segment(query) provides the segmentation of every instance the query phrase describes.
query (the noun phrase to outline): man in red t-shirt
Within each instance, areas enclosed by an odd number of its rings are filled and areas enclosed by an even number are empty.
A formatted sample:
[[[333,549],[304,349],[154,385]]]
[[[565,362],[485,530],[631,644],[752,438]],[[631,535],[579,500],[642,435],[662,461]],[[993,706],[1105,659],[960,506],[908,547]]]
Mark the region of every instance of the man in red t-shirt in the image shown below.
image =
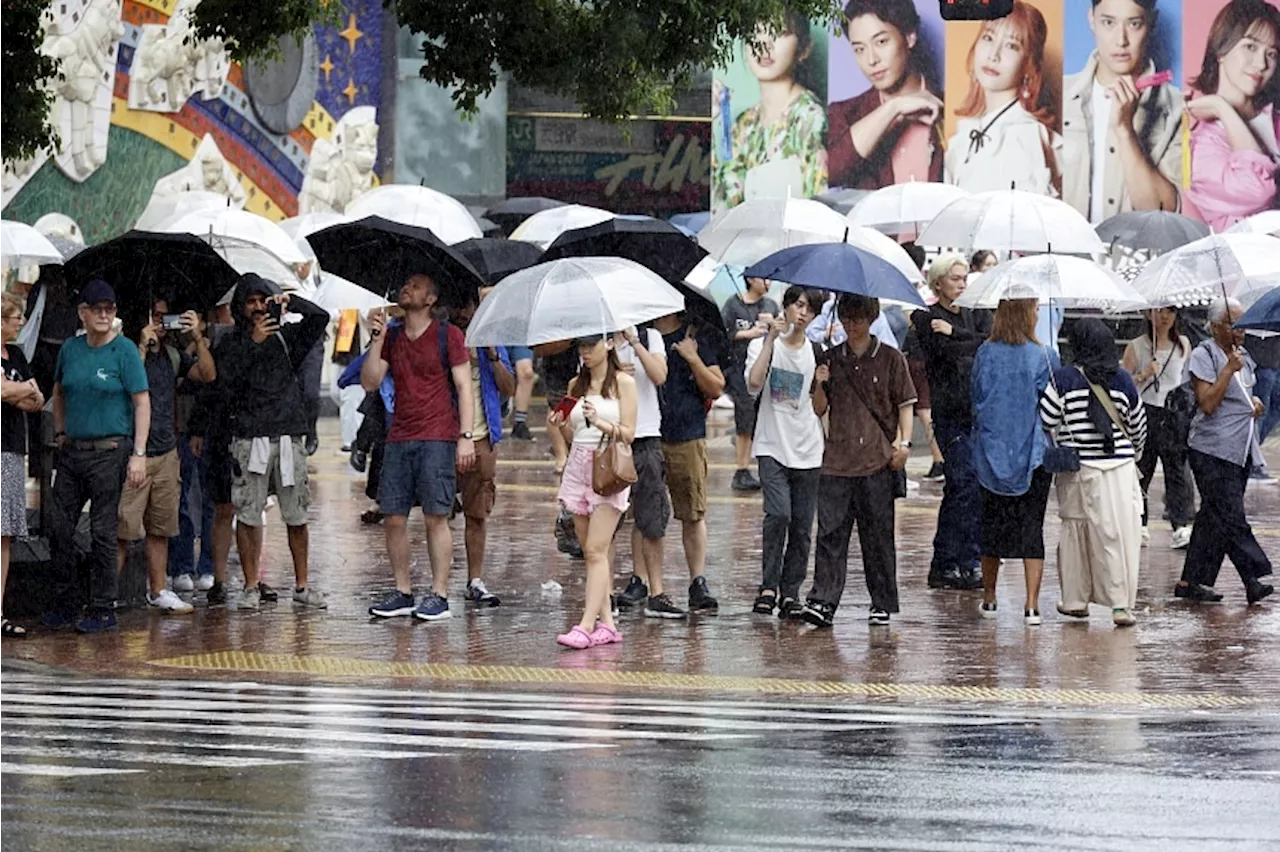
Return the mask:
[[[474,413],[470,361],[463,333],[455,326],[435,320],[432,313],[440,299],[437,283],[427,274],[411,275],[401,288],[397,304],[405,311],[404,325],[386,334],[385,312],[371,320],[371,341],[361,373],[362,386],[369,392],[377,389],[388,372],[395,383],[395,403],[386,445],[378,497],[385,519],[387,546],[398,590],[386,601],[369,609],[371,616],[388,617],[413,614],[424,620],[448,619],[447,587],[452,554],[452,537],[447,521],[456,495],[455,471],[467,472],[476,463],[472,431]],[[418,603],[413,597],[407,519],[415,502],[421,505],[425,520],[434,588]]]

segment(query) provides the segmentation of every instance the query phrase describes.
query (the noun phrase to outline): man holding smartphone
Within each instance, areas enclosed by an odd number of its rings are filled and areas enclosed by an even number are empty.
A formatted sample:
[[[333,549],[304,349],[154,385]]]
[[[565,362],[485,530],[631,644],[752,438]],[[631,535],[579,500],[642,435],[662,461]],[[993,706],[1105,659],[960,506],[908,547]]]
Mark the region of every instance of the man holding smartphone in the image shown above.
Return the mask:
[[[196,313],[170,314],[168,299],[161,298],[152,303],[151,321],[142,327],[136,340],[146,373],[151,410],[151,424],[145,448],[146,472],[141,485],[125,487],[121,498],[117,551],[117,569],[123,571],[129,543],[145,539],[149,582],[148,602],[153,608],[172,613],[189,613],[194,608],[166,587],[169,541],[180,533],[180,506],[184,484],[178,447],[177,385],[183,379],[206,384],[216,378],[215,365]],[[194,355],[170,344],[177,330],[193,339]]]
[[[307,511],[310,497],[305,446],[307,427],[303,394],[297,374],[302,359],[323,335],[330,321],[328,312],[306,300],[284,294],[276,284],[250,272],[240,277],[231,308],[237,327],[222,337],[214,353],[222,404],[231,416],[232,501],[236,510],[236,542],[246,582],[237,602],[237,609],[258,609],[263,597],[259,585],[259,559],[263,537],[262,527],[269,490],[276,494],[281,515],[287,527],[295,575],[294,605],[324,608],[328,605],[322,592],[308,586],[308,547]],[[302,314],[301,322],[281,323],[285,310]]]

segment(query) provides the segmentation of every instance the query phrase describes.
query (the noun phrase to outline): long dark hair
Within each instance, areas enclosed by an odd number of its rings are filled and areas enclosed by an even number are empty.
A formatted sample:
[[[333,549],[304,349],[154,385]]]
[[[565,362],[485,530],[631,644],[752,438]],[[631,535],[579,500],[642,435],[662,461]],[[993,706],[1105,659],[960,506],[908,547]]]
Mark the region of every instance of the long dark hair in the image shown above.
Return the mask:
[[[601,389],[601,394],[604,398],[617,399],[617,376],[621,369],[621,365],[614,347],[608,347],[606,373]],[[570,395],[577,398],[583,398],[587,393],[591,384],[591,371],[589,367],[583,364],[570,389]]]
[[[1187,345],[1184,345],[1183,336],[1181,332],[1181,317],[1176,308],[1174,308],[1175,318],[1167,332],[1167,337],[1170,343],[1182,350],[1184,357],[1188,352]],[[1153,357],[1158,346],[1155,337],[1154,325],[1149,311],[1144,319],[1146,335],[1151,342]],[[1155,308],[1151,311],[1164,309],[1162,308]]]

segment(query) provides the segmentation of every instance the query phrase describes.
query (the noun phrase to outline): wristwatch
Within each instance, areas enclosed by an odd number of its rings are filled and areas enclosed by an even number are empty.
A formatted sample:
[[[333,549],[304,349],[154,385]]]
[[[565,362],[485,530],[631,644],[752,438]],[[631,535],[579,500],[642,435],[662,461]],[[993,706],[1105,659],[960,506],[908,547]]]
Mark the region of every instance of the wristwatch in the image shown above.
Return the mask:
[[[131,453],[135,457],[146,458],[146,453],[145,449],[136,449]]]
[[[912,441],[908,440],[898,442],[896,446],[901,449],[910,449],[912,446]]]
[[[462,433],[461,432],[460,439],[473,440],[473,434],[470,430]]]

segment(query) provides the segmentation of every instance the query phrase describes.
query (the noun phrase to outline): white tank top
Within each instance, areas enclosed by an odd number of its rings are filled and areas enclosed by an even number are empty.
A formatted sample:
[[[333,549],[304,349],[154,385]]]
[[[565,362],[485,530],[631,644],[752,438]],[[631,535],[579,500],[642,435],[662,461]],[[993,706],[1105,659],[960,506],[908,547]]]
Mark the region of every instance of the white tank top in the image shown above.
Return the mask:
[[[1153,353],[1150,339],[1145,334],[1133,340],[1138,372],[1154,362],[1158,376],[1137,383],[1142,400],[1145,404],[1163,408],[1169,393],[1182,382],[1184,366],[1191,348],[1188,342],[1186,346],[1170,344],[1167,338],[1161,341],[1160,349]],[[1187,342],[1186,337],[1181,337],[1180,342]]]
[[[578,445],[597,445],[603,436],[600,430],[586,423],[584,412],[583,400],[579,400],[570,413],[570,422],[574,430],[573,444]],[[618,399],[605,398],[599,395],[588,395],[584,399],[590,401],[596,410],[596,417],[601,420],[606,420],[616,423],[620,422],[620,403]]]

